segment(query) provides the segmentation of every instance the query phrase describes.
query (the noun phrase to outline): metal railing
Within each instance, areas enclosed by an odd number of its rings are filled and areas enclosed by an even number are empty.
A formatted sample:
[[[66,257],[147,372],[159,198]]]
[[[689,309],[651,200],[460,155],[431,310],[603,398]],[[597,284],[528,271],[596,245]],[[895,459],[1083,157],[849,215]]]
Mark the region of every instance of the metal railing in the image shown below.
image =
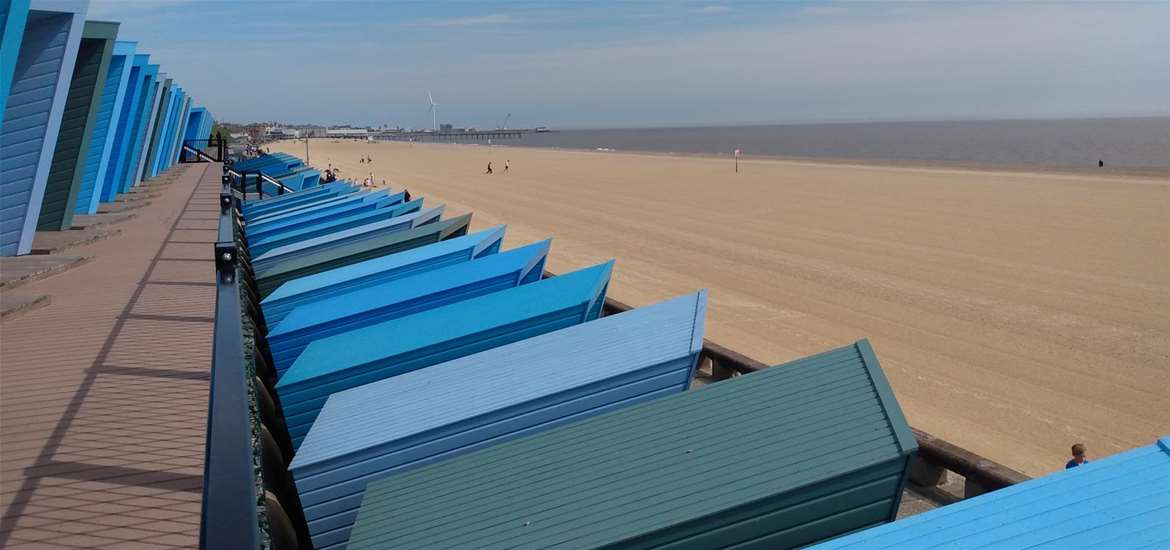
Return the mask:
[[[254,184],[253,192],[258,198],[262,199],[266,196],[278,196],[295,192],[292,188],[286,186],[279,181],[260,171],[237,171],[225,166],[225,177],[230,179],[229,185],[240,192],[242,199],[246,199],[248,192],[247,190],[250,179]],[[275,187],[277,191],[275,195],[271,193],[264,193],[264,187],[265,184]]]
[[[198,139],[184,140],[182,144],[178,161],[182,163],[215,162],[221,162],[225,160],[227,156],[227,141],[221,136],[216,135],[206,139]]]
[[[275,388],[276,376],[266,338],[267,328],[260,308],[245,237],[241,228],[239,210],[242,195],[233,187],[225,166],[217,238],[214,249],[216,272],[216,302],[205,458],[200,545],[201,549],[246,548],[302,549],[312,547],[295,484],[287,469],[293,449]]]

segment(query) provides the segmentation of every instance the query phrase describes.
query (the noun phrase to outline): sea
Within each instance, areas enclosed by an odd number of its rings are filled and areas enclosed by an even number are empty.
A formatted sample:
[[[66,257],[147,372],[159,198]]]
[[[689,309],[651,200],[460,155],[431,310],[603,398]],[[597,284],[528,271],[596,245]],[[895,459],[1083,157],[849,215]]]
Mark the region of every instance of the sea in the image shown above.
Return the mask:
[[[595,150],[731,156],[737,148],[744,157],[810,158],[888,164],[918,164],[1040,169],[1097,169],[1100,161],[1106,168],[1170,175],[1170,117],[1124,118],[847,123],[569,130],[525,134],[522,138],[496,141],[499,145]]]

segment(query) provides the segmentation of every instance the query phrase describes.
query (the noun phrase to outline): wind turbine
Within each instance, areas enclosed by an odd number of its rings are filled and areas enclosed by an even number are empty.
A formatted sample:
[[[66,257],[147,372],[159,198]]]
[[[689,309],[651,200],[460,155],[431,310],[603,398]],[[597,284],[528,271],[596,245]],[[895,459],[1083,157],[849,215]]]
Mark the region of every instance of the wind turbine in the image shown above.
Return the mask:
[[[437,104],[433,101],[433,97],[430,91],[428,90],[429,109],[432,116],[433,131],[437,132],[438,129],[437,124]]]

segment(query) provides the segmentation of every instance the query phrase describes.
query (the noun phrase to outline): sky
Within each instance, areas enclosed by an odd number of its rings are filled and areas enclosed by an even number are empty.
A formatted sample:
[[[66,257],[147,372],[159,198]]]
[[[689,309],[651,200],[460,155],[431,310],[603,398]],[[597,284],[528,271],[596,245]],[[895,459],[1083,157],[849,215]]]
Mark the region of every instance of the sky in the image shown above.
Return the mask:
[[[509,127],[598,128],[801,122],[1080,117],[1170,115],[1170,2],[708,2],[656,1],[434,2],[266,0],[92,0],[89,18],[122,21],[119,38],[133,40],[220,120],[431,127],[428,92],[433,95],[440,123],[493,129],[511,112]]]

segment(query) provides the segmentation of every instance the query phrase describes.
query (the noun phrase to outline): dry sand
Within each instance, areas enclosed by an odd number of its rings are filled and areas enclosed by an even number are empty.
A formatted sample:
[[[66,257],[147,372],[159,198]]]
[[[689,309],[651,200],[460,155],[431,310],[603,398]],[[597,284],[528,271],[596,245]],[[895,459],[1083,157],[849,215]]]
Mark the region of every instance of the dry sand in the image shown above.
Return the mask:
[[[1062,468],[1070,443],[1086,442],[1092,459],[1149,443],[1170,432],[1170,179],[859,166],[777,161],[746,161],[736,175],[730,160],[467,145],[335,142],[320,139],[311,141],[311,164],[341,166],[343,176],[359,180],[369,174],[424,197],[429,205],[446,203],[448,215],[474,210],[473,229],[508,223],[506,247],[554,236],[549,269],[561,273],[617,257],[610,297],[639,306],[702,287],[712,290],[707,337],[772,365],[869,337],[913,425],[1034,476]],[[304,142],[287,142],[270,147],[304,157]],[[374,157],[372,166],[357,163],[364,154]],[[482,174],[490,159],[497,174]],[[511,160],[511,173],[502,173],[505,159]]]

